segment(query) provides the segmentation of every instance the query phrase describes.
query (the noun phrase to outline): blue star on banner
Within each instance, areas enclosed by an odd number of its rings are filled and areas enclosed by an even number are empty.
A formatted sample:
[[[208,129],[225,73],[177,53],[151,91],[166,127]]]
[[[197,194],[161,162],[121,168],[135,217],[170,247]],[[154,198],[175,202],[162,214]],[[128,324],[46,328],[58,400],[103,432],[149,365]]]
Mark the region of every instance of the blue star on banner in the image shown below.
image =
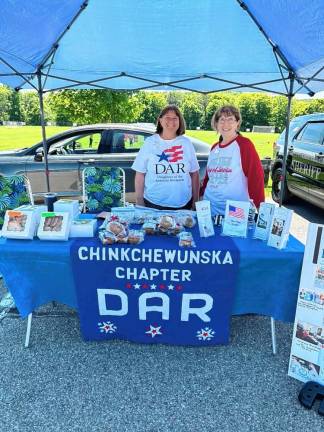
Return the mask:
[[[168,155],[164,152],[162,152],[161,155],[157,155],[155,156],[159,157],[159,162],[163,161],[164,160],[168,162],[169,155]]]

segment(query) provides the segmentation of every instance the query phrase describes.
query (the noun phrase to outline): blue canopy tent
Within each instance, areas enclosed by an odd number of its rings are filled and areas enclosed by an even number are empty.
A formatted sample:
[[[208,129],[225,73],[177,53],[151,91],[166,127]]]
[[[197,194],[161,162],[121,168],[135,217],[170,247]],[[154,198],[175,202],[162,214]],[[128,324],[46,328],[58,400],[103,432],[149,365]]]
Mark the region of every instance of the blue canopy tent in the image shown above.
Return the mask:
[[[289,121],[291,100],[296,93],[312,94],[324,89],[324,9],[322,0],[244,0],[126,0],[31,0],[27,2],[20,0],[2,0],[0,20],[0,82],[17,89],[33,88],[39,92],[46,167],[48,172],[43,113],[43,92],[61,89],[104,88],[115,90],[133,90],[146,89],[157,90],[178,89],[206,93],[228,90],[243,91],[265,91],[287,96],[287,125]],[[286,134],[285,159],[287,154],[288,133]]]

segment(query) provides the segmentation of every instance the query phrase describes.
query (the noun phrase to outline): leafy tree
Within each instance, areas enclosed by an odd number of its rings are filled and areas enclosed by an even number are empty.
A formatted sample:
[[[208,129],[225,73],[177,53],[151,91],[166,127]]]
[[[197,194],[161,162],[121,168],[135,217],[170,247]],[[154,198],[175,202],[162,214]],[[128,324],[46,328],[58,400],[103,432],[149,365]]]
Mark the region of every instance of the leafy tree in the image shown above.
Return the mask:
[[[0,122],[9,120],[9,115],[11,102],[11,98],[10,97],[12,92],[8,87],[4,86],[0,86]]]
[[[155,123],[158,116],[160,112],[168,103],[166,94],[161,92],[156,93],[140,91],[134,97],[134,102],[136,102],[140,108],[139,114],[136,120],[140,122]]]
[[[24,122],[29,125],[40,125],[40,114],[39,97],[37,91],[24,92],[23,90],[20,94],[20,102],[22,118]],[[46,119],[46,114],[45,117]]]
[[[203,116],[203,107],[202,107],[200,95],[193,93],[186,93],[183,97],[181,103],[179,107],[185,119],[186,123],[188,129],[195,129],[201,125]]]
[[[107,90],[63,90],[49,95],[48,100],[49,107],[55,118],[57,123],[62,123],[67,121],[80,124],[87,124],[105,122],[125,122],[134,121],[134,107],[129,104],[130,93],[124,92],[114,92]]]

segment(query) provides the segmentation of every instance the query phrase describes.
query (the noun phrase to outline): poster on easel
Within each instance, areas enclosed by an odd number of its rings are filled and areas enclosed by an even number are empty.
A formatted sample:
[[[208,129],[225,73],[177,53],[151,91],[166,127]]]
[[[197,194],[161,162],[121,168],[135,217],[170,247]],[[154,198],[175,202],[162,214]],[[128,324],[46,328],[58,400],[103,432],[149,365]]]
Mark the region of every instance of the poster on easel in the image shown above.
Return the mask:
[[[310,224],[308,232],[303,262],[302,271],[298,296],[290,358],[289,364],[288,375],[303,382],[314,381],[324,385],[324,225]]]

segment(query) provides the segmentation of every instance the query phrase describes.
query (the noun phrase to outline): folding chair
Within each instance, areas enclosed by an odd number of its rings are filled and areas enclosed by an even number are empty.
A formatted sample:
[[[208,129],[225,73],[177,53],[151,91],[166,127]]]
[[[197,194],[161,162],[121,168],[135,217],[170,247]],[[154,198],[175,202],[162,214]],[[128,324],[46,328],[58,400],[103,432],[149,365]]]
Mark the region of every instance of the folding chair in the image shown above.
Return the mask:
[[[119,167],[111,167],[104,166],[100,167],[88,167],[83,170],[82,175],[83,199],[83,212],[99,213],[102,211],[110,211],[112,207],[116,207],[125,206],[125,173],[123,169]]]
[[[0,175],[0,230],[4,222],[4,217],[7,210],[12,210],[22,205],[27,204],[34,204],[30,183],[27,177],[23,175],[4,176]],[[28,346],[31,327],[31,322],[32,314],[29,314],[27,324],[26,336],[25,341],[25,346]],[[9,310],[15,306],[15,304],[10,293],[6,294],[6,302],[10,303],[10,307]]]

